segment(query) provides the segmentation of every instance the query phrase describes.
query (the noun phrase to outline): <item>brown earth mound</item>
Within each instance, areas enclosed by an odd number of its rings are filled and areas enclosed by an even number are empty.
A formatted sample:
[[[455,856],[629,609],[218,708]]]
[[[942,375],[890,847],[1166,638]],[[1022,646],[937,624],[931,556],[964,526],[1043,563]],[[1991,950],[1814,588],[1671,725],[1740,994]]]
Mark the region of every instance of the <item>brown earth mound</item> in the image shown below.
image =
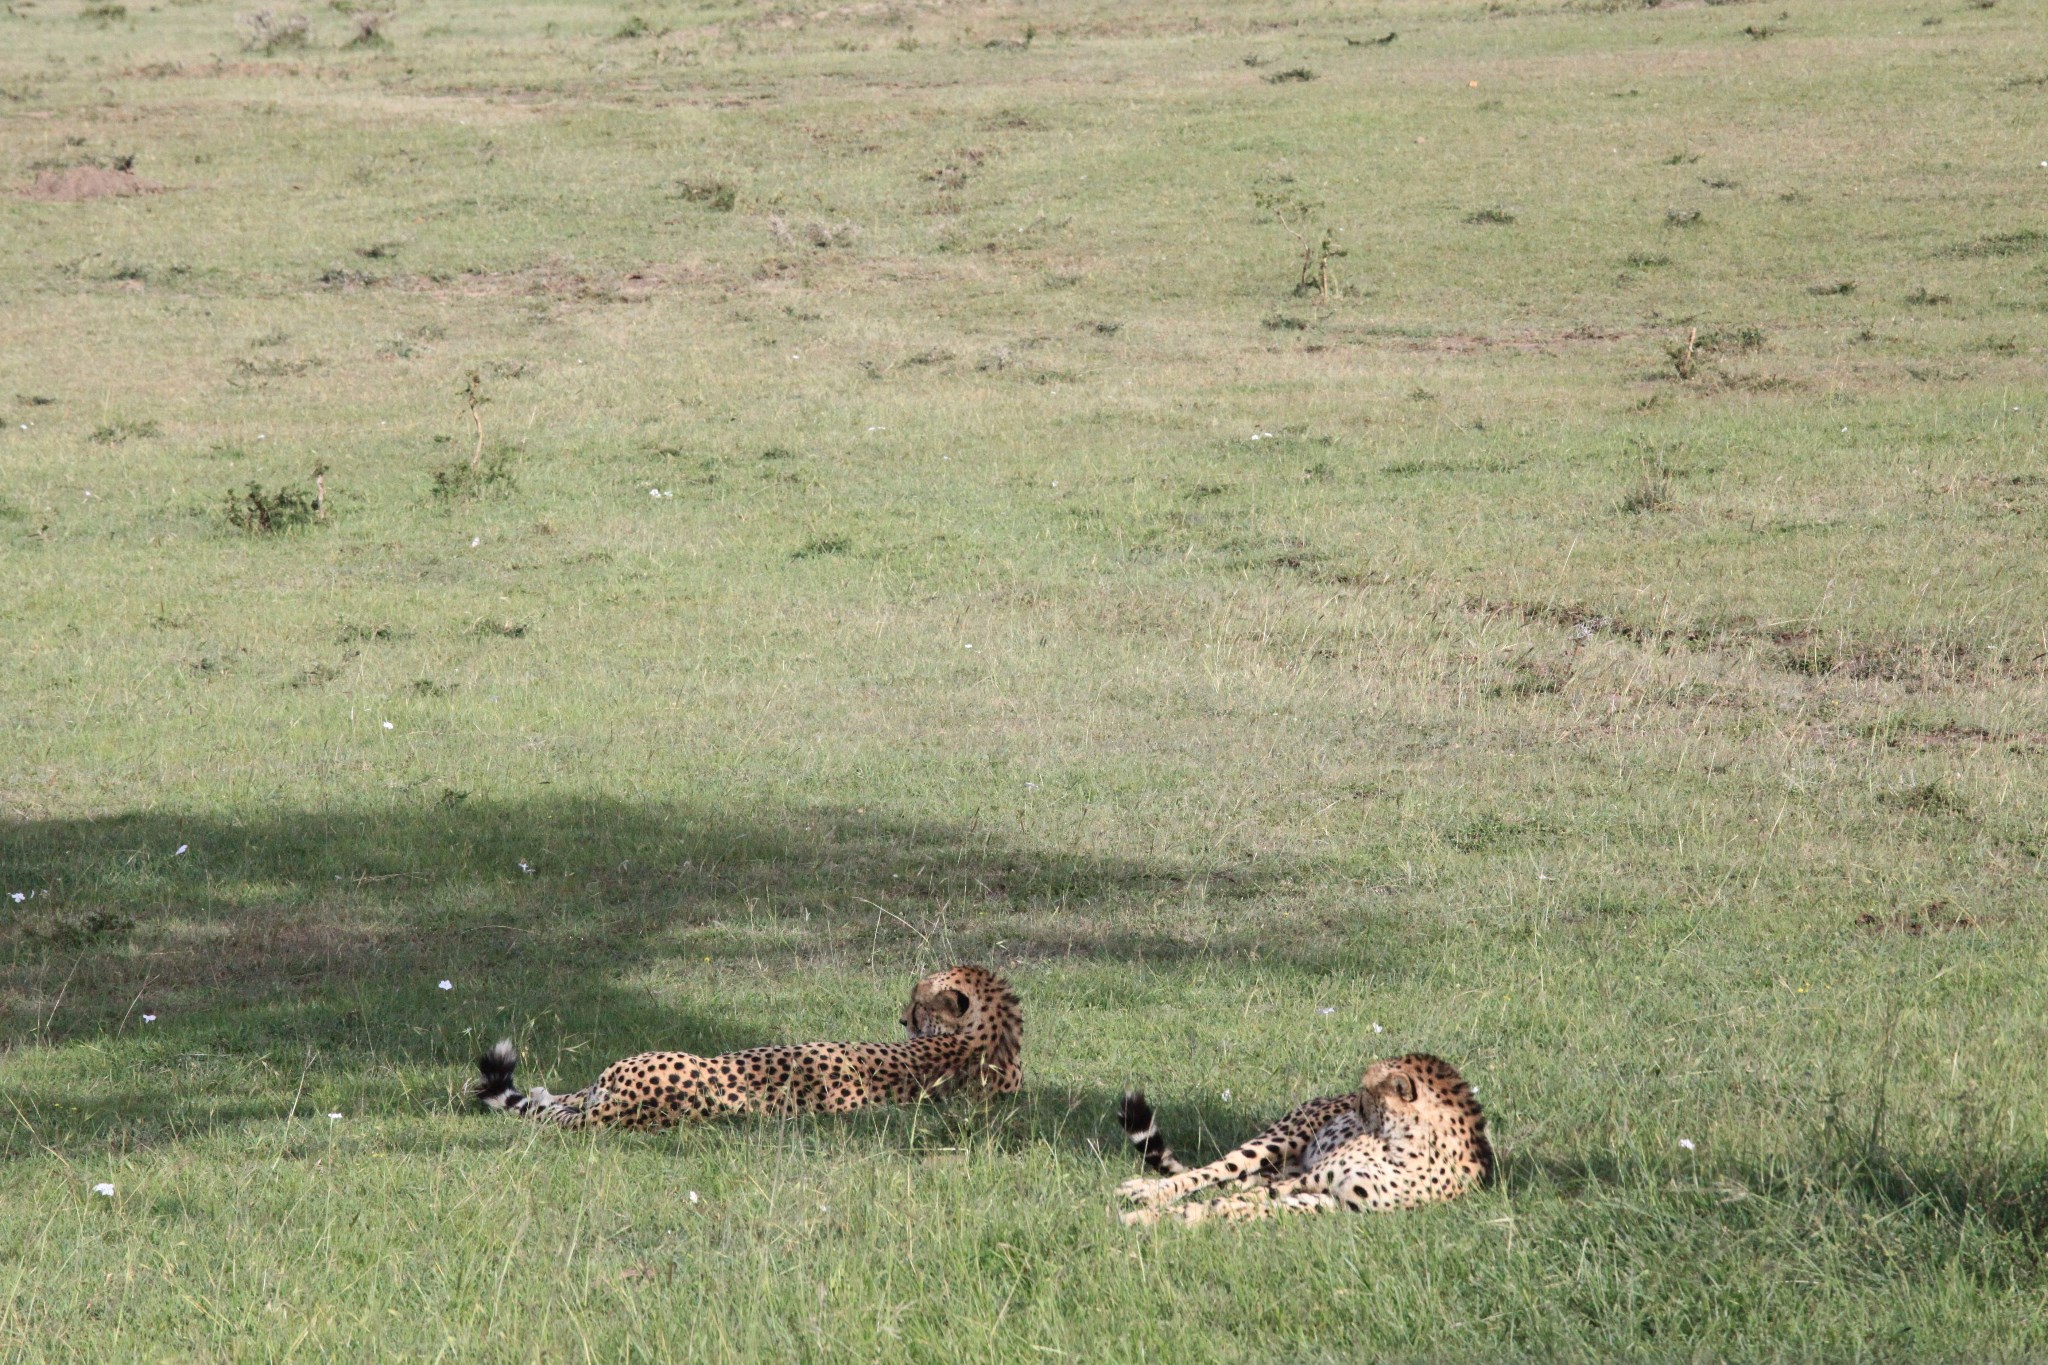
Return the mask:
[[[22,192],[25,198],[49,202],[73,202],[108,197],[121,197],[158,192],[164,187],[143,179],[131,171],[88,166],[81,166],[58,170],[40,171],[33,184]]]

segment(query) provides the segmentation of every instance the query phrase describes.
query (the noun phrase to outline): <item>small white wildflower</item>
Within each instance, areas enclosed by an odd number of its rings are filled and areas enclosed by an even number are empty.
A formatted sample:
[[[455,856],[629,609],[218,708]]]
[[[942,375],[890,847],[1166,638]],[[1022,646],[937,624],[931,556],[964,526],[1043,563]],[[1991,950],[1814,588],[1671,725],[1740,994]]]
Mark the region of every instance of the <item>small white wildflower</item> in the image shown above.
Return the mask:
[[[529,875],[533,874],[534,870],[526,860],[520,860],[517,864],[521,871]]]
[[[470,543],[470,548],[477,548],[480,544],[481,536],[474,537]]]
[[[1333,1015],[1336,1011],[1334,1007],[1329,1007],[1325,1006],[1318,1009],[1318,1014],[1326,1016]]]
[[[158,1016],[153,1013],[146,1013],[142,1015],[142,1021],[146,1024],[154,1023]]]
[[[10,899],[16,903],[23,903],[27,898],[26,893],[18,892],[10,892]]]
[[[875,432],[887,430],[887,428],[882,426],[871,425],[867,427],[867,432]]]
[[[189,850],[189,845],[181,844],[175,851],[174,856],[182,856]]]
[[[1696,1151],[1696,1145],[1692,1139],[1686,1138],[1680,1138],[1678,1144],[1681,1148],[1688,1151]]]
[[[657,499],[661,497],[661,494],[659,490],[650,488],[650,496]]]
[[[443,979],[437,983],[438,989],[445,991],[450,991],[453,989],[451,980]]]
[[[93,1192],[103,1197],[112,1198],[116,1192],[116,1187],[111,1183],[103,1182],[93,1185]]]
[[[338,1121],[343,1118],[343,1114],[339,1112],[329,1112],[327,1115],[330,1121]]]
[[[972,643],[968,643],[963,647],[970,650],[974,648],[974,646]]]
[[[698,1192],[693,1189],[688,1191],[688,1199],[693,1204],[698,1203],[700,1198]]]
[[[1384,1032],[1384,1027],[1375,1021],[1372,1025],[1372,1029],[1375,1034],[1380,1034]]]
[[[1221,1092],[1221,1099],[1225,1102],[1229,1102],[1232,1098],[1232,1093],[1230,1089],[1226,1089]]]
[[[392,722],[387,721],[382,723],[382,728],[386,730],[392,730],[395,728]]]

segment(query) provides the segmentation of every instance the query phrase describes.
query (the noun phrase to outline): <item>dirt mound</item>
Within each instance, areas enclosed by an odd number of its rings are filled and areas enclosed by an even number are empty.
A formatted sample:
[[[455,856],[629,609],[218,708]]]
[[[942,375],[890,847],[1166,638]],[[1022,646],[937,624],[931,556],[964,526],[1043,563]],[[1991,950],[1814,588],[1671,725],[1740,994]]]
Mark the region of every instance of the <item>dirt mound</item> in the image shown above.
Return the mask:
[[[46,170],[38,173],[33,184],[21,193],[27,198],[47,202],[74,202],[109,197],[120,197],[159,192],[163,187],[138,176],[131,171],[89,166],[79,166],[60,170]]]

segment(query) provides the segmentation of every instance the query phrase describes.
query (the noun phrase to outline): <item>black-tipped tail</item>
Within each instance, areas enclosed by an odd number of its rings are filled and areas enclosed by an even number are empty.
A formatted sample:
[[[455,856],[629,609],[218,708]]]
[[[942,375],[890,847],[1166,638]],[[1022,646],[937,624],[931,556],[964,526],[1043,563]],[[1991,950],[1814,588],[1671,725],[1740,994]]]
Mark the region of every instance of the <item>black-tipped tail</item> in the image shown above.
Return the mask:
[[[1141,1091],[1128,1091],[1123,1097],[1118,1110],[1119,1121],[1129,1140],[1150,1168],[1164,1175],[1177,1175],[1188,1169],[1174,1155],[1158,1130],[1154,1113]]]
[[[500,1110],[516,1109],[524,1097],[514,1084],[514,1073],[519,1057],[516,1046],[507,1038],[498,1042],[477,1059],[479,1075],[472,1092],[476,1099],[487,1107]]]

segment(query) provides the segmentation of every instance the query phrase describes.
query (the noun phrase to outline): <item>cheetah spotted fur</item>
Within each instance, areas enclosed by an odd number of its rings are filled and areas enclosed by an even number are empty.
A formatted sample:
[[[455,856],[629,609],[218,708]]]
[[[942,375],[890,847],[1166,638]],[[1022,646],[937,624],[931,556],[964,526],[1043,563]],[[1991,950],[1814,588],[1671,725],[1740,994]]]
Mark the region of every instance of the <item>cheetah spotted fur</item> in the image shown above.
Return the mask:
[[[1247,1143],[1207,1166],[1190,1169],[1178,1160],[1160,1137],[1152,1113],[1141,1092],[1126,1095],[1119,1116],[1130,1140],[1160,1177],[1126,1181],[1118,1193],[1141,1206],[1122,1214],[1126,1223],[1151,1224],[1169,1216],[1191,1223],[1213,1218],[1236,1220],[1331,1209],[1391,1211],[1452,1199],[1491,1178],[1494,1163],[1483,1113],[1470,1087],[1453,1067],[1432,1055],[1417,1053],[1372,1064],[1353,1094],[1310,1100]],[[1232,1186],[1251,1188],[1207,1202],[1178,1202],[1197,1191]]]
[[[539,1086],[522,1093],[512,1079],[519,1054],[508,1039],[480,1056],[473,1094],[485,1106],[543,1123],[569,1128],[657,1129],[724,1114],[840,1113],[878,1104],[905,1103],[962,1090],[999,1094],[1015,1093],[1021,1082],[1021,1009],[1006,981],[981,967],[960,965],[918,981],[901,1019],[909,1040],[888,1044],[823,1042],[758,1047],[712,1057],[654,1051],[615,1062],[587,1089],[557,1097]]]

